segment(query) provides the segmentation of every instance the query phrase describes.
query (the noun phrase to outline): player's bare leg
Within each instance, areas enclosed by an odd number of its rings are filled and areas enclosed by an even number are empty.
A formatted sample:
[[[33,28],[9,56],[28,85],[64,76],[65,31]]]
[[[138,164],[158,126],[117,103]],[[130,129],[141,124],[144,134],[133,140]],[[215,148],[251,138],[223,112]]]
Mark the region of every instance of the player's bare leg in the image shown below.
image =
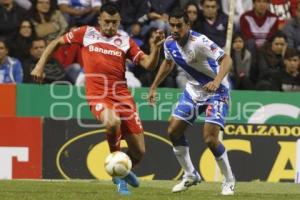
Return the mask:
[[[133,164],[133,167],[141,161],[145,153],[145,149],[144,134],[142,133],[138,134],[134,134],[126,135],[125,138],[126,141],[128,146],[128,151],[127,153],[131,159]]]
[[[120,131],[121,120],[120,117],[113,110],[108,108],[104,108],[99,117],[99,119],[104,126],[105,126],[107,134],[107,139],[111,153],[112,152],[121,150],[120,149],[121,134]],[[113,178],[113,183],[117,185],[118,192],[123,195],[127,195],[131,193],[130,192],[127,187],[127,182],[124,180],[120,178]]]
[[[120,150],[120,146],[121,136],[120,130],[121,120],[119,116],[113,110],[108,108],[104,108],[99,117],[99,118],[101,122],[105,127],[106,129],[107,135],[106,135],[109,146],[111,152],[118,151]]]
[[[126,141],[128,146],[128,151],[127,153],[131,159],[133,164],[133,167],[137,165],[142,159],[145,153],[145,145],[143,132],[138,134],[134,134],[126,135],[125,138]],[[132,186],[134,187],[138,187],[139,186],[139,182],[138,179],[135,174],[131,171],[124,179],[125,180]]]
[[[227,153],[223,144],[219,141],[218,136],[220,130],[220,126],[216,124],[206,122],[204,125],[204,131],[203,135],[205,144],[207,145],[215,157],[218,165],[222,173],[225,177],[225,179],[222,185],[222,190],[221,194],[224,195],[234,195],[235,179],[231,169]]]
[[[201,181],[200,175],[198,173],[195,169],[192,163],[190,156],[188,144],[186,138],[185,140],[184,132],[186,128],[190,125],[186,122],[182,120],[175,117],[172,117],[168,128],[168,134],[171,141],[173,145],[173,150],[177,159],[184,171],[184,175],[182,181],[178,184],[173,187],[172,192],[179,192],[187,190],[190,186],[195,185]]]

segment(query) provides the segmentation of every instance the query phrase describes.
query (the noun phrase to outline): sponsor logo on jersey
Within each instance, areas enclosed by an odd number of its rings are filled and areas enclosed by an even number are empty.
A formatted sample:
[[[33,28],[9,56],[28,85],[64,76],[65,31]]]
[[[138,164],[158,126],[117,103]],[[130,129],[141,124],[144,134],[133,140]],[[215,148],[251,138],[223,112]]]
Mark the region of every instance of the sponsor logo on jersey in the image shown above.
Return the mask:
[[[104,109],[104,108],[103,104],[99,103],[97,105],[96,103],[95,109],[96,111],[100,111]]]
[[[88,48],[90,52],[94,52],[103,53],[101,54],[116,56],[121,57],[122,55],[121,51],[116,50],[112,50],[104,49],[100,47],[96,47],[92,45],[89,45],[89,48]]]
[[[71,40],[75,37],[74,36],[73,32],[69,32],[67,35],[70,40]]]
[[[118,46],[121,46],[122,44],[122,40],[120,38],[116,38],[114,41],[114,44]]]
[[[214,43],[210,45],[210,49],[213,53],[214,52],[217,50],[217,45]]]

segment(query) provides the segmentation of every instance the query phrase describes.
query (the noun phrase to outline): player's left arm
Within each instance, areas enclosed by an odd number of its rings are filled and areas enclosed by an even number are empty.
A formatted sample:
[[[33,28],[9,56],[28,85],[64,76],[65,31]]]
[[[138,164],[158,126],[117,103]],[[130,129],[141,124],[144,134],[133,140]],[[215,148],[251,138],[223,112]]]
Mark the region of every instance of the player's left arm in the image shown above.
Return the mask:
[[[231,68],[232,62],[232,61],[231,57],[227,54],[225,53],[223,57],[222,57],[218,60],[220,68],[219,72],[218,73],[214,79],[213,81],[209,82],[205,85],[202,87],[208,91],[214,92],[215,91],[218,89],[221,83],[224,78],[229,72]]]
[[[165,38],[163,31],[159,30],[155,33],[154,37],[151,38],[150,41],[151,50],[149,55],[145,54],[143,54],[139,60],[139,64],[143,67],[148,70],[154,70],[158,64],[159,57],[161,48]]]

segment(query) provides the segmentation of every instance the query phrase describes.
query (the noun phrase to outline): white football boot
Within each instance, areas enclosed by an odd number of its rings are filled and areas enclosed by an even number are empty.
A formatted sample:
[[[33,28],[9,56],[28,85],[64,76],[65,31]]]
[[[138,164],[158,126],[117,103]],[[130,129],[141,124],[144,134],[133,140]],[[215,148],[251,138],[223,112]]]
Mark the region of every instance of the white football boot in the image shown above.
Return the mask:
[[[201,178],[198,172],[195,170],[192,175],[184,175],[182,181],[173,187],[172,192],[174,193],[181,192],[186,190],[190,187],[194,185],[196,185],[201,182]]]
[[[226,178],[222,184],[222,189],[221,194],[224,195],[234,195],[235,183],[235,178],[231,180],[228,180],[227,182]]]

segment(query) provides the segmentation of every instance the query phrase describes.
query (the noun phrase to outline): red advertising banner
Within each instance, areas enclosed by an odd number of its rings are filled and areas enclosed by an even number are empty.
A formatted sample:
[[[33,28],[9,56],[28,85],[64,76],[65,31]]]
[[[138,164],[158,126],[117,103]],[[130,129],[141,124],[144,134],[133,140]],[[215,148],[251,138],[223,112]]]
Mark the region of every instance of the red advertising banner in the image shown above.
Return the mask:
[[[0,117],[0,179],[37,179],[42,178],[42,124],[40,118],[27,118],[5,117]]]
[[[12,117],[16,116],[16,85],[14,84],[0,84],[0,97],[3,97],[1,98],[0,111],[0,117]],[[4,97],[6,98],[3,98]]]

